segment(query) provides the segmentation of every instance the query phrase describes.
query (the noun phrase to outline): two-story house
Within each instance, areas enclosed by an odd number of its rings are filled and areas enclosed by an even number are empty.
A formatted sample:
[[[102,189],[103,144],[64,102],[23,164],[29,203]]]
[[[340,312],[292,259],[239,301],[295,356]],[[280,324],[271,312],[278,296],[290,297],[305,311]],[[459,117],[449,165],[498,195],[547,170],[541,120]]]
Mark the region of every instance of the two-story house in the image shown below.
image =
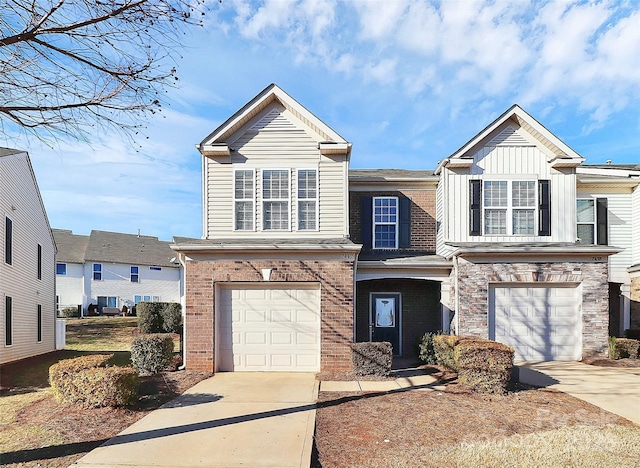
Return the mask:
[[[203,165],[203,239],[174,238],[174,246],[185,266],[186,302],[186,367],[217,371],[238,370],[349,371],[351,367],[350,343],[357,341],[391,341],[396,356],[415,356],[418,339],[424,332],[442,330],[494,339],[515,347],[517,359],[580,359],[584,356],[606,354],[609,330],[616,334],[634,322],[634,289],[640,287],[638,220],[631,216],[639,198],[637,167],[585,166],[582,158],[518,106],[512,107],[449,157],[442,160],[435,171],[411,171],[399,169],[348,171],[352,145],[274,84],[269,86],[199,144]]]
[[[1,298],[0,309],[2,313],[0,324],[0,364],[7,363],[56,350],[55,331],[56,324],[54,267],[56,248],[30,159],[26,152],[7,148],[0,148],[0,214],[2,221],[0,232],[0,288]]]
[[[130,308],[140,302],[181,302],[183,293],[181,267],[169,243],[150,236],[92,230],[89,236],[77,235],[68,230],[53,229],[53,233],[58,247],[56,267],[57,306],[59,311],[66,307],[79,307],[85,316],[91,304],[95,305],[98,313],[105,307],[122,309],[123,305]]]

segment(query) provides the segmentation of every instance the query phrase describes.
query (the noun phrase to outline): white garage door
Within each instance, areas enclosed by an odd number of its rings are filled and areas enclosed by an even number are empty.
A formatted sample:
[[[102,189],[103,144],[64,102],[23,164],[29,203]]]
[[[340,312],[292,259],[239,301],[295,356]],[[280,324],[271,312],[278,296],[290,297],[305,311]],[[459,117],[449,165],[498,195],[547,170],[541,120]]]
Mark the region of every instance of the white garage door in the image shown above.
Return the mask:
[[[217,335],[217,368],[221,371],[285,371],[318,372],[320,368],[320,290],[315,284],[301,287],[265,285],[264,284],[220,289],[218,294]]]
[[[581,356],[581,324],[576,287],[515,286],[491,287],[489,301],[490,338],[513,347],[516,351],[515,360],[579,360]]]

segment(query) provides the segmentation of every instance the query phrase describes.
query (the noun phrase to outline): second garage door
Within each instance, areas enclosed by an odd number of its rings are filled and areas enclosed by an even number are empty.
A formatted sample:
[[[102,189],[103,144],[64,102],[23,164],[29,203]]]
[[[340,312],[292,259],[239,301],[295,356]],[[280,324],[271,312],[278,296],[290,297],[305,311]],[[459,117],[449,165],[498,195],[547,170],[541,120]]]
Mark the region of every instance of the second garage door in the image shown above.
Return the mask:
[[[285,371],[316,372],[320,371],[320,291],[317,285],[278,286],[261,284],[229,287],[223,287],[218,290],[217,337],[217,369],[221,371]]]
[[[491,286],[490,291],[489,304],[490,338],[513,347],[516,352],[515,359],[532,361],[541,360],[579,360],[581,356],[581,323],[578,305],[576,288],[569,285],[565,287],[513,286]]]

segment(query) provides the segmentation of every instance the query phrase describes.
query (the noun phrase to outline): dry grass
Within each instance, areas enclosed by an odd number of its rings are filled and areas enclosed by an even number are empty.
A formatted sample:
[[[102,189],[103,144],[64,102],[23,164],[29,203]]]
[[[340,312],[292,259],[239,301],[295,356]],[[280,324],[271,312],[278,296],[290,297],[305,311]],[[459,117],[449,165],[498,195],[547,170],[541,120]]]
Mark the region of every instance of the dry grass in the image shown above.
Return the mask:
[[[80,351],[129,351],[132,341],[137,335],[137,317],[89,317],[80,319],[67,319],[66,349]]]

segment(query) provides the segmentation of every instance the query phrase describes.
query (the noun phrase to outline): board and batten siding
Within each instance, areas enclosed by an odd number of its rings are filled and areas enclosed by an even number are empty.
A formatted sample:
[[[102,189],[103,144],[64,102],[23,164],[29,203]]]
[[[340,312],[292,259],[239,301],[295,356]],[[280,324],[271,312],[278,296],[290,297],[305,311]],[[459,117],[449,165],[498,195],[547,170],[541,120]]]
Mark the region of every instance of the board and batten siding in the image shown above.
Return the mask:
[[[445,168],[442,173],[443,197],[447,204],[447,213],[453,214],[444,225],[444,241],[463,242],[575,242],[575,190],[576,178],[573,171],[561,172],[550,167],[546,154],[536,147],[530,146],[506,146],[492,147],[484,146],[474,154],[474,164],[467,170]],[[551,236],[515,236],[511,235],[469,236],[469,183],[471,179],[494,180],[516,180],[547,179],[551,180]]]
[[[85,265],[85,282],[87,294],[87,303],[85,307],[90,303],[97,304],[97,296],[118,297],[117,307],[121,308],[124,301],[134,301],[135,295],[146,296],[158,296],[162,302],[181,302],[180,279],[180,268],[163,267],[160,271],[151,270],[150,266],[129,264],[102,263],[102,280],[93,280],[93,264],[101,262],[88,261]],[[131,265],[139,267],[139,282],[130,282],[130,269]]]
[[[84,265],[76,263],[66,263],[66,275],[56,275],[56,294],[58,297],[58,306],[60,310],[66,307],[81,305],[85,303],[84,288]]]
[[[632,194],[630,189],[611,189],[580,187],[576,198],[585,198],[590,199],[605,198],[609,201],[607,202],[608,216],[608,245],[615,247],[625,248],[623,251],[609,257],[609,281],[620,283],[629,283],[630,279],[626,269],[632,265],[632,223],[633,221],[631,201]]]
[[[26,153],[20,153],[15,155],[0,156],[0,214],[2,218],[0,246],[2,252],[0,260],[1,309],[0,330],[0,364],[54,351],[55,347],[55,247],[37,187],[32,174],[32,169]],[[5,219],[6,215],[13,221],[13,256],[11,265],[5,264]],[[12,331],[13,345],[5,346],[5,318],[6,296],[12,297]],[[42,340],[38,343],[37,315],[38,305],[42,305]],[[41,279],[37,279],[38,244],[42,246],[42,272]]]
[[[296,237],[319,238],[343,237],[346,233],[346,218],[345,214],[346,198],[347,162],[343,157],[333,159],[320,154],[317,137],[305,129],[291,112],[275,104],[252,125],[230,139],[230,145],[233,149],[229,162],[222,162],[214,158],[205,158],[206,207],[205,236],[210,239],[236,238],[281,238],[291,232]],[[266,169],[285,169],[291,171],[290,202],[290,231],[263,231],[261,197],[256,197],[255,216],[255,231],[235,231],[233,223],[234,170],[255,169],[255,188],[257,194],[261,194],[262,186],[261,170]],[[308,231],[297,231],[297,169],[318,169],[319,219],[318,230]]]

